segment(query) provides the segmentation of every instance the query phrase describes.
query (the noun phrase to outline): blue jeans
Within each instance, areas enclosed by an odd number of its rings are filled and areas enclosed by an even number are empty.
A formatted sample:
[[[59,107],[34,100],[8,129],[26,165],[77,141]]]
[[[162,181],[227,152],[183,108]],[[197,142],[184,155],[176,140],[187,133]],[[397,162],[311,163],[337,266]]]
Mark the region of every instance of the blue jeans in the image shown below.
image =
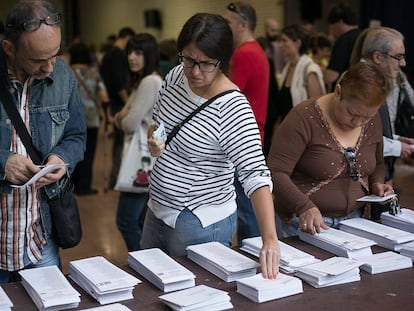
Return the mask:
[[[160,248],[171,256],[186,256],[186,246],[215,241],[217,241],[227,246],[231,246],[232,239],[235,233],[236,227],[236,213],[222,220],[207,227],[203,228],[198,218],[192,213],[188,209],[184,209],[177,218],[176,227],[172,228],[167,225],[160,219],[156,218],[149,208],[145,220],[141,243],[142,249],[151,248]]]
[[[117,226],[125,241],[128,251],[135,251],[141,249],[140,243],[145,215],[147,209],[148,193],[134,193],[120,192],[116,221]]]
[[[40,267],[51,266],[55,265],[59,267],[61,266],[59,253],[59,249],[52,237],[47,234],[46,239],[47,243],[44,246],[42,254],[42,258],[35,264],[31,263],[29,259],[26,250],[24,254],[24,259],[25,269],[35,268]],[[17,271],[9,271],[0,269],[0,284],[5,284],[9,282],[12,282],[20,280],[20,276],[18,275]]]
[[[242,240],[246,238],[256,237],[261,235],[259,227],[253,207],[251,202],[249,198],[245,194],[242,186],[238,179],[237,175],[236,173],[234,184],[237,197],[236,196],[237,208],[237,231],[238,245],[242,245]]]
[[[299,223],[299,217],[295,216],[292,219],[289,223],[285,222],[276,214],[276,224],[277,234],[279,239],[298,235]],[[328,226],[332,228],[339,229],[340,221],[353,218],[358,218],[362,217],[363,211],[364,209],[360,208],[355,210],[347,216],[332,218],[334,217],[323,217],[324,223]]]

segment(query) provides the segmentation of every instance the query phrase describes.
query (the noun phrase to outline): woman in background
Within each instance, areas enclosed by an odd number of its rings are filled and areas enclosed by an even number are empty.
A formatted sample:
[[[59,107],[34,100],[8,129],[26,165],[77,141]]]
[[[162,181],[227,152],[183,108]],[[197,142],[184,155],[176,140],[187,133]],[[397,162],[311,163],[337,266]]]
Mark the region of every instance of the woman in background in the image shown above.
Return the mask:
[[[123,109],[115,115],[114,120],[116,126],[124,131],[125,135],[124,147],[123,152],[125,153],[134,133],[139,128],[146,133],[151,121],[152,111],[162,83],[162,79],[158,72],[159,60],[157,44],[156,40],[151,34],[137,34],[129,40],[126,47],[129,67],[129,83],[131,92],[127,102]],[[128,251],[133,251],[141,249],[140,244],[143,222],[145,215],[148,196],[148,192],[138,193],[120,192],[116,223],[127,245]]]

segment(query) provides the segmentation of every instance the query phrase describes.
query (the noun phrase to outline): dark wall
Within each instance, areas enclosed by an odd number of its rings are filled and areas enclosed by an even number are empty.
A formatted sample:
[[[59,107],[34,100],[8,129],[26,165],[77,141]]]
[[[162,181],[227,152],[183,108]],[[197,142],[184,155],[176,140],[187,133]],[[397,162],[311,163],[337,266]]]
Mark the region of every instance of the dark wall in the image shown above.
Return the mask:
[[[414,2],[409,0],[378,0],[374,1],[370,0],[361,0],[360,5],[360,14],[361,28],[367,28],[371,19],[381,20],[381,25],[394,28],[401,32],[405,38],[405,43],[407,59],[407,66],[403,69],[407,74],[411,81],[413,81],[414,75],[414,31],[413,22]]]

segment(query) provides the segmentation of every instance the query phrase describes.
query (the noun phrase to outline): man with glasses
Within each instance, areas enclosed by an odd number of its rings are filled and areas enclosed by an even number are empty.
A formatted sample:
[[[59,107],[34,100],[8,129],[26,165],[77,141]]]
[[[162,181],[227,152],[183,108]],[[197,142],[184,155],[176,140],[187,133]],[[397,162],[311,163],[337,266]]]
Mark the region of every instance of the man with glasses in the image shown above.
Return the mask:
[[[69,67],[59,56],[61,41],[61,17],[49,2],[43,0],[37,1],[18,1],[8,14],[6,21],[5,37],[0,46],[0,131],[0,188],[1,192],[0,211],[0,285],[16,279],[18,269],[54,265],[60,265],[59,251],[52,234],[50,210],[47,199],[57,195],[76,165],[82,158],[85,147],[86,131],[83,112],[78,93],[76,81]],[[15,120],[21,116],[22,128],[26,127],[34,146],[42,159],[36,164],[27,151],[10,118],[6,112],[4,106],[17,107]],[[67,164],[39,179],[35,185],[12,189],[11,184],[23,184],[41,169],[39,164]]]
[[[230,78],[240,89],[246,96],[251,106],[259,128],[262,144],[263,146],[268,100],[268,95],[270,72],[269,64],[266,54],[254,37],[254,32],[256,25],[256,13],[253,7],[246,3],[238,2],[228,4],[223,16],[232,30],[234,50],[231,61],[230,74]],[[242,239],[257,236],[260,234],[255,215],[250,200],[245,194],[236,177],[235,185],[237,193],[238,213],[238,242],[241,243]]]
[[[409,158],[413,152],[414,139],[407,137],[398,135],[396,124],[398,120],[398,108],[402,90],[404,88],[412,105],[414,105],[414,92],[401,68],[406,66],[405,55],[404,38],[402,34],[395,29],[384,27],[366,29],[358,40],[363,40],[361,47],[361,56],[364,61],[373,64],[379,68],[389,80],[389,89],[385,103],[380,110],[380,114],[383,126],[383,131],[385,166],[385,181],[393,186],[394,166],[396,158]],[[389,205],[377,205],[372,208],[371,215],[371,219],[379,221],[381,212],[388,209]]]

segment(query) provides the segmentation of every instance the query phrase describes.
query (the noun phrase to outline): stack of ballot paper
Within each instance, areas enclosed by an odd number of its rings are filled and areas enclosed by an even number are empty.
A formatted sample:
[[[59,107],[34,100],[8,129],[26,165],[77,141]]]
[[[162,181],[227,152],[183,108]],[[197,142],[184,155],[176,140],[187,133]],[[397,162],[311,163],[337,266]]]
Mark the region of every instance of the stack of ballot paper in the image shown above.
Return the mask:
[[[227,282],[231,282],[238,279],[255,275],[257,271],[258,263],[247,257],[218,242],[209,242],[201,244],[189,246],[187,248],[187,257],[205,269],[214,274],[221,279]]]
[[[412,259],[413,262],[414,260],[414,241],[402,245],[399,251],[401,255],[407,256],[408,257]]]
[[[132,311],[129,308],[119,303],[113,303],[115,304],[111,304],[103,306],[95,307],[86,309],[82,309],[82,310],[93,311]]]
[[[358,281],[360,280],[359,268],[363,263],[358,260],[349,258],[339,257],[334,257],[303,267],[299,268],[295,275],[305,281],[312,286],[316,288],[324,287],[341,284]]]
[[[409,209],[403,208],[402,207],[401,212],[401,213],[394,215],[393,215],[388,212],[383,212],[381,215],[381,223],[385,225],[389,226],[409,232],[414,233],[414,211]]]
[[[394,228],[381,224],[362,218],[354,218],[346,220],[340,222],[340,230],[344,231],[360,236],[373,240],[380,246],[392,250],[397,251],[401,248],[403,244],[414,240],[414,234],[398,229]]]
[[[131,267],[143,276],[157,287],[165,292],[173,291],[195,286],[195,275],[190,271],[174,260],[161,250],[157,248],[151,248],[153,249],[148,249],[131,252],[128,255],[128,262]]]
[[[13,306],[13,304],[6,293],[2,287],[0,287],[0,310],[3,311],[10,311]]]
[[[412,261],[409,257],[404,256],[391,251],[379,253],[364,257],[358,258],[358,260],[364,263],[360,268],[365,271],[371,274],[376,274],[391,271],[403,269],[407,268],[411,268],[413,266]]]
[[[318,247],[330,252],[338,256],[349,258],[357,258],[363,256],[371,255],[372,253],[371,246],[376,244],[375,241],[342,231],[332,228],[327,230],[321,229],[320,233],[311,234],[299,231],[299,238],[304,241]]]
[[[203,285],[199,285],[194,287],[177,291],[173,293],[165,294],[159,297],[161,300],[173,310],[190,311],[198,311],[203,310],[216,311],[232,309],[233,307],[230,297],[227,292],[223,291]]]
[[[39,310],[61,310],[78,307],[80,300],[80,295],[71,285],[57,266],[48,266],[18,271],[22,279],[22,284],[32,299]]]
[[[276,279],[266,279],[260,274],[250,277],[237,280],[237,292],[255,302],[260,303],[285,297],[297,294],[303,292],[303,288],[302,281],[295,277],[279,273]]]
[[[303,266],[320,261],[312,255],[302,251],[296,248],[281,241],[279,241],[279,245],[281,254],[280,265],[280,269],[286,273],[295,272],[297,268]],[[262,241],[261,237],[255,237],[251,238],[247,238],[242,240],[242,245],[240,249],[244,251],[257,257],[259,257],[260,251],[262,247]]]
[[[101,304],[106,304],[125,300],[134,298],[132,292],[135,285],[142,282],[140,280],[129,274],[111,263],[102,256],[98,256],[69,262],[69,269],[70,277],[81,287]]]

